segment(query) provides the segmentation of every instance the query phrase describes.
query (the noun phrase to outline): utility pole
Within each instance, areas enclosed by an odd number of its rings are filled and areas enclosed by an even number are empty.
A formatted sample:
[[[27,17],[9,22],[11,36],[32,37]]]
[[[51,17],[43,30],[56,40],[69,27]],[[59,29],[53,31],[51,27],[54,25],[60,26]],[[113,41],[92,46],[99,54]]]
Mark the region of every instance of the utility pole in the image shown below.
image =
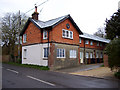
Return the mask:
[[[19,10],[18,23],[18,30],[19,28],[18,36],[19,34],[18,39],[18,59],[20,59],[20,29],[21,21],[20,10]]]

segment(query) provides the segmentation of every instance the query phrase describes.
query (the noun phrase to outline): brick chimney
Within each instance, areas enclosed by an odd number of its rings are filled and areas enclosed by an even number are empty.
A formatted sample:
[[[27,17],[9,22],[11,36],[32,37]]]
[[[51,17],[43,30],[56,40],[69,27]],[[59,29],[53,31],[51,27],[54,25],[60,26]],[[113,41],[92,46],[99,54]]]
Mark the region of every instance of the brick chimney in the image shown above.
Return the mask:
[[[37,11],[37,6],[35,6],[35,11],[32,15],[32,19],[38,20],[38,17],[39,13]]]

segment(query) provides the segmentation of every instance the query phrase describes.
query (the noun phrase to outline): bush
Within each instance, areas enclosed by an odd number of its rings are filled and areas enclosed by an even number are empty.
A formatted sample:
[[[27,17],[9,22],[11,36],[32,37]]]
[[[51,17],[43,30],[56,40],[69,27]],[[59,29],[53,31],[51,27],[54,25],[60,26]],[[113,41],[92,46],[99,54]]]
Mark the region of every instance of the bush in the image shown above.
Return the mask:
[[[116,78],[120,79],[120,72],[116,72],[114,75],[116,76],[114,77],[118,77]]]
[[[117,38],[113,40],[107,45],[106,49],[106,53],[108,56],[108,61],[109,67],[112,69],[110,70],[116,69],[118,73],[119,70],[120,72],[120,38]]]

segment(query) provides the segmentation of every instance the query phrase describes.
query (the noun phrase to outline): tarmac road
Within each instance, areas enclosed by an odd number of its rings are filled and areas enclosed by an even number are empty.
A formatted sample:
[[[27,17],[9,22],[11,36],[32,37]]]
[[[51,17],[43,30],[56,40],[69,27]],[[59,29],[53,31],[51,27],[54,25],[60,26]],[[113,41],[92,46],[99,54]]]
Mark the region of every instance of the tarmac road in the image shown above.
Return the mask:
[[[112,80],[110,80],[95,78],[83,76],[80,76],[74,75],[63,73],[51,71],[46,71],[30,68],[23,67],[6,64],[3,64],[1,68],[2,68],[2,88],[120,88],[120,81]]]

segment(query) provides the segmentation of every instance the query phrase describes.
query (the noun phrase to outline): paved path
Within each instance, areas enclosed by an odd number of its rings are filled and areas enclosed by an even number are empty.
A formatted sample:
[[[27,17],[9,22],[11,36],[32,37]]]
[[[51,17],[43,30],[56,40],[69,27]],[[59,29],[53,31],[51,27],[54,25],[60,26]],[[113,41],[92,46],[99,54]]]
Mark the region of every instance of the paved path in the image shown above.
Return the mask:
[[[100,64],[95,64],[85,65],[81,65],[76,67],[63,69],[57,70],[56,71],[60,72],[69,73],[78,72],[82,71],[91,70],[99,67],[104,64],[102,63],[98,63]]]
[[[44,71],[31,68],[27,68],[23,67],[10,65],[6,64],[3,64],[2,69],[3,70],[2,77],[3,75],[2,80],[3,89],[4,88],[119,88],[120,85],[119,84],[120,82],[116,81],[100,79],[88,77],[74,75],[63,73],[56,72],[50,71]]]

